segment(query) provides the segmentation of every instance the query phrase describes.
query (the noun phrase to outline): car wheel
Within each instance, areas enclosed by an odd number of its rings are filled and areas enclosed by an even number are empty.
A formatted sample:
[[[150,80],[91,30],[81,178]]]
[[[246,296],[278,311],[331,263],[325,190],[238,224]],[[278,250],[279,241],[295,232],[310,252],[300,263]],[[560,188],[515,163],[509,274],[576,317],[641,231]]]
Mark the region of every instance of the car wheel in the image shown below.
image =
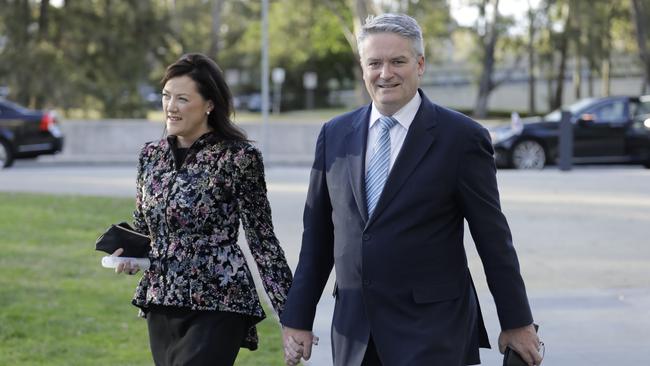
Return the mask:
[[[516,144],[512,149],[511,158],[512,166],[517,169],[541,169],[544,167],[546,160],[546,155],[544,147],[538,142],[531,140],[525,140]]]
[[[13,159],[13,154],[9,145],[7,142],[0,140],[0,168],[4,168],[9,167],[13,164],[14,158]]]

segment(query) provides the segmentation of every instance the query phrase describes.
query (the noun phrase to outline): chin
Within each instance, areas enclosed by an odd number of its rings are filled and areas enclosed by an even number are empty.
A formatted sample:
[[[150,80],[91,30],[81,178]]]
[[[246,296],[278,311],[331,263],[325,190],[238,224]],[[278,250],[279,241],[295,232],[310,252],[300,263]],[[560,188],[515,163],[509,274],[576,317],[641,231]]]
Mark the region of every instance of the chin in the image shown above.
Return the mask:
[[[377,102],[384,105],[392,105],[397,104],[400,102],[400,98],[399,98],[396,96],[385,96],[379,95],[377,98]]]

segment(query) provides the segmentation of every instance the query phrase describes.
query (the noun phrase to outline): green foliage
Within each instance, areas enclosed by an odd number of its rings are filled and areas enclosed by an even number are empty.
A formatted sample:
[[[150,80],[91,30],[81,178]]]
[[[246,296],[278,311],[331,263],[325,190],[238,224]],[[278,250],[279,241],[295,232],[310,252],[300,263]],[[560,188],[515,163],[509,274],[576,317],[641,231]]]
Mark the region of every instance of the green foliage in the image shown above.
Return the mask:
[[[148,83],[148,71],[157,58],[156,54],[166,47],[163,36],[167,31],[166,20],[168,15],[152,1],[96,1],[66,1],[60,9],[50,5],[45,13],[39,13],[39,1],[13,1],[4,6],[0,21],[6,22],[6,44],[0,51],[0,64],[7,65],[0,70],[0,83],[10,86],[10,97],[21,103],[34,107],[56,107],[64,109],[79,107],[102,110],[107,117],[142,117],[147,109],[138,90],[141,86]]]
[[[98,264],[102,254],[94,250],[94,240],[111,223],[129,219],[133,206],[133,199],[127,199],[0,193],[0,243],[3,253],[0,257],[0,352],[2,364],[15,365],[152,365],[145,321],[137,317],[137,309],[129,303],[138,277],[116,275]],[[236,365],[282,365],[281,337],[277,322],[268,318],[259,327],[261,347],[253,353],[242,349]]]
[[[158,83],[167,65],[186,52],[203,52],[216,59],[223,70],[239,70],[239,82],[232,85],[235,95],[260,91],[261,35],[261,2],[257,0],[95,0],[54,2],[31,0],[0,0],[0,86],[10,86],[10,98],[31,107],[70,110],[99,110],[103,117],[143,117],[152,106],[144,100],[144,90],[159,90]],[[306,71],[318,72],[317,106],[325,107],[330,85],[353,89],[361,80],[355,80],[357,58],[346,34],[354,29],[355,10],[362,0],[271,0],[270,5],[270,66],[286,69],[286,80],[283,86],[283,109],[303,107],[305,94],[301,78]],[[567,40],[569,57],[574,57],[579,52],[596,74],[600,68],[600,64],[614,52],[625,54],[638,52],[629,0],[587,2],[583,0],[542,0],[534,11],[536,20],[534,46],[542,76],[552,76],[558,67],[558,45]],[[453,50],[470,49],[474,65],[482,65],[485,20],[474,27],[458,27],[451,17],[448,0],[363,0],[370,12],[404,12],[416,18],[423,28],[427,58],[430,63],[456,61],[460,58],[447,55],[452,39],[465,39],[458,34],[471,32],[475,37],[474,45],[454,44]],[[526,27],[527,19],[499,17],[497,27],[499,37],[494,54],[497,64],[508,63],[524,53],[528,35],[511,31],[517,26]],[[482,0],[462,0],[462,4],[479,8],[494,1]],[[563,29],[567,5],[574,10],[569,29]],[[650,8],[649,0],[643,0],[646,11]]]

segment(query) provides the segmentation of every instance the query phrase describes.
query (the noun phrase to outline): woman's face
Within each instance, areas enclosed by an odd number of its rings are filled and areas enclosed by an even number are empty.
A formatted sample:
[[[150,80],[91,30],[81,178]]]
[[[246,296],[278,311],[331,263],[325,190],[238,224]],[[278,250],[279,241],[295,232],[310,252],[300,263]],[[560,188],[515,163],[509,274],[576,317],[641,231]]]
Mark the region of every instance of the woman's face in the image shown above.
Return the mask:
[[[202,135],[210,131],[208,124],[208,114],[213,110],[213,102],[206,100],[199,94],[196,82],[188,76],[178,76],[167,81],[163,87],[162,96],[162,105],[168,134],[177,136],[180,147],[188,147]]]

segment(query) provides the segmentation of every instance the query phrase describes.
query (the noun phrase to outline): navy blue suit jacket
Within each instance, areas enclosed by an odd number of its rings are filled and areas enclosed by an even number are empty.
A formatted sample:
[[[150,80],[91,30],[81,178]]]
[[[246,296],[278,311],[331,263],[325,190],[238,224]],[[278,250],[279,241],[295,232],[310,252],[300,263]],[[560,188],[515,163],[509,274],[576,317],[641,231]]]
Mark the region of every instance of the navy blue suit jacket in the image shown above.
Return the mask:
[[[509,329],[532,324],[532,318],[509,228],[500,207],[492,147],[487,130],[463,114],[432,104],[420,90],[422,102],[391,171],[374,213],[368,218],[365,196],[365,153],[370,105],[335,118],[324,125],[319,135],[304,215],[304,230],[299,262],[281,320],[283,325],[300,329],[312,329],[316,306],[333,266],[336,273],[335,306],[332,328],[332,340],[335,365],[355,366],[360,364],[371,333],[383,365],[434,365],[447,366],[479,363],[478,347],[489,347],[463,244],[464,220],[468,222],[471,233],[484,266],[489,287],[494,297],[502,329]]]

